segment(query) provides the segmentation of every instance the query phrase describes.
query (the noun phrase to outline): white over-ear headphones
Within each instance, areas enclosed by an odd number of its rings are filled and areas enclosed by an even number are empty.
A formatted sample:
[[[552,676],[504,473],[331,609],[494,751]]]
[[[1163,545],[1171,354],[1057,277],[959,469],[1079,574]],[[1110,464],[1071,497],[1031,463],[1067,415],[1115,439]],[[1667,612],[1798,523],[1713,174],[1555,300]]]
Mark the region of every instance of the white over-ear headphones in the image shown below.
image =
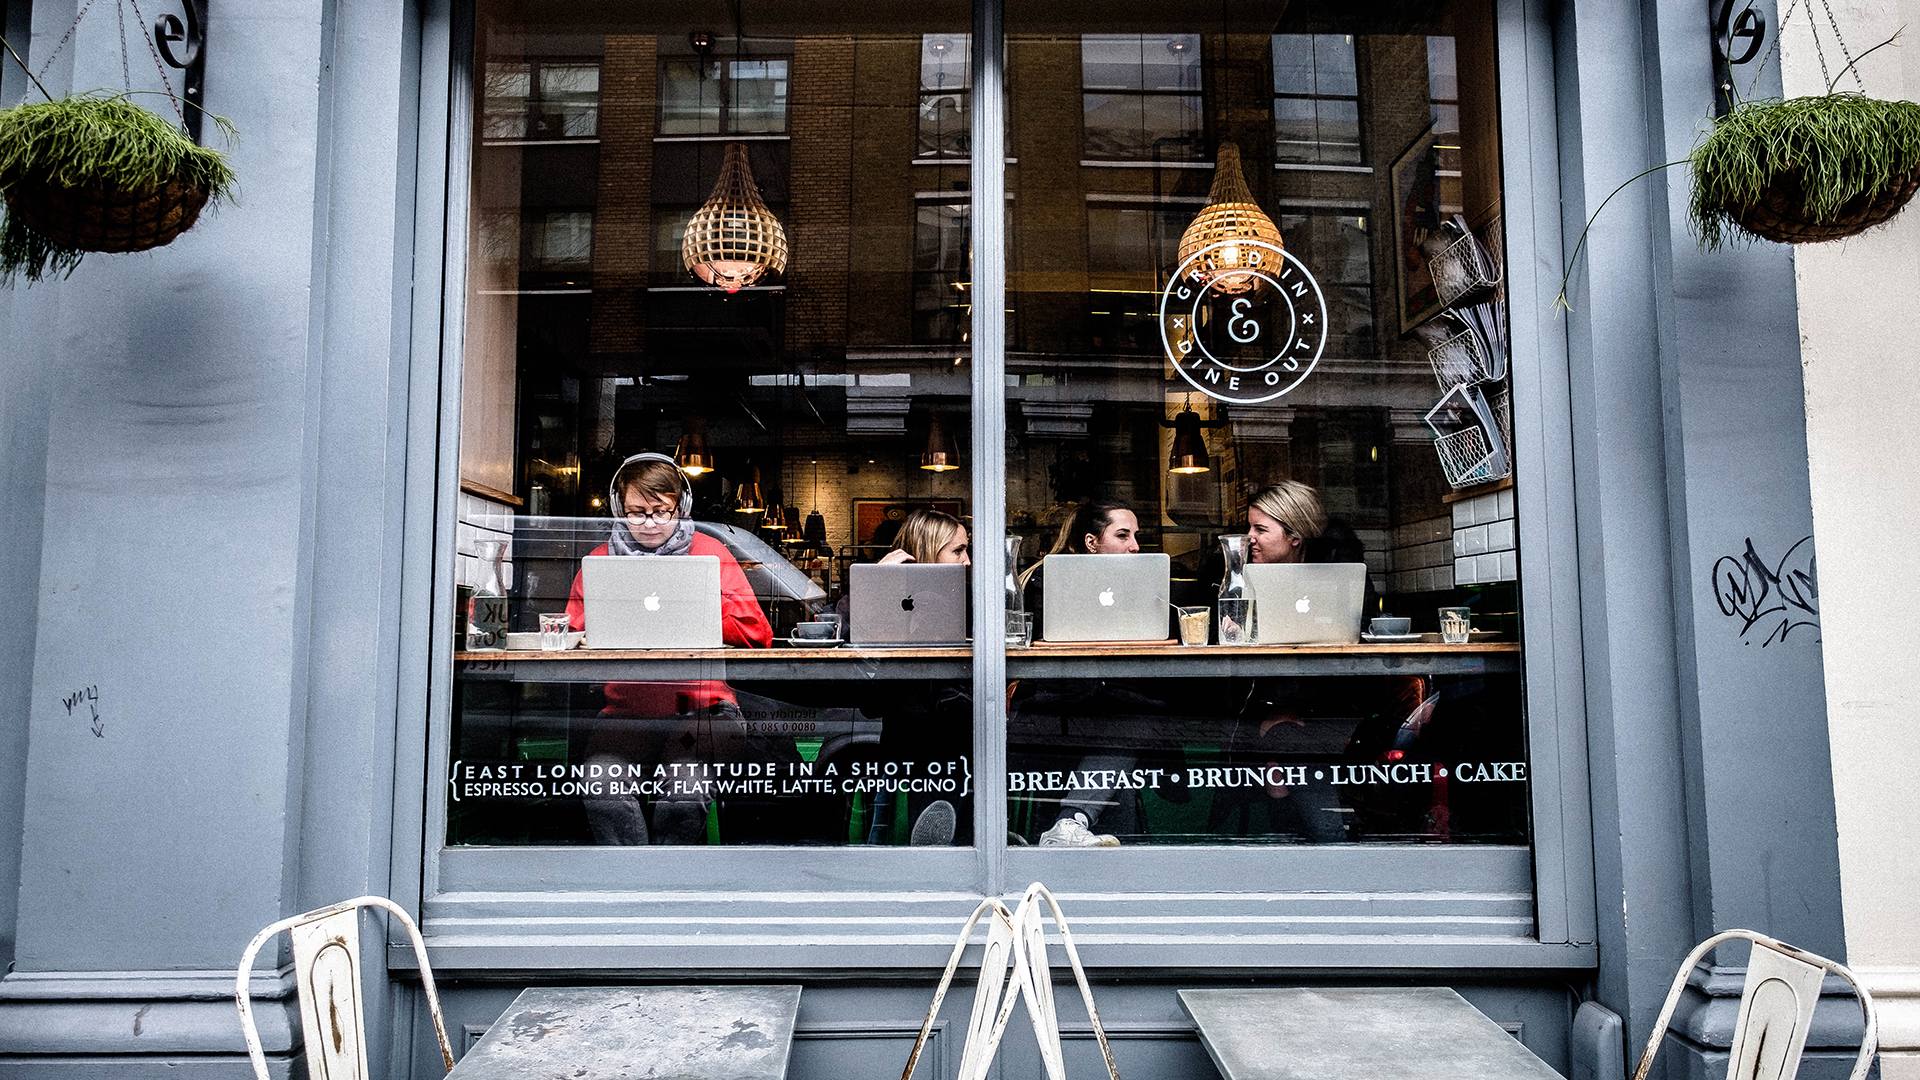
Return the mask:
[[[651,451],[630,456],[617,468],[610,483],[609,505],[616,517],[620,516],[622,508],[618,505],[622,497],[618,484],[620,477],[630,465],[643,461],[658,461],[673,467],[681,482],[681,496],[679,506],[679,515],[691,519],[693,507],[693,491],[690,480],[671,456]]]

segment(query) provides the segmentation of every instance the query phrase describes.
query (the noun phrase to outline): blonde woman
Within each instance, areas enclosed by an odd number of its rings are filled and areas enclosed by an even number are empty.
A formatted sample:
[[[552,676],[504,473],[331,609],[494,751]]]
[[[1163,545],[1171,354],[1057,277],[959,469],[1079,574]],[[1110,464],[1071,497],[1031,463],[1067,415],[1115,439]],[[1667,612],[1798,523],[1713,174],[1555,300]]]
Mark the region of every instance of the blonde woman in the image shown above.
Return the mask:
[[[893,542],[894,547],[877,561],[883,565],[911,562],[971,565],[969,535],[963,524],[953,516],[937,510],[917,509],[910,513],[903,522]]]
[[[1248,530],[1251,562],[1259,564],[1308,562],[1307,542],[1319,538],[1327,530],[1328,518],[1321,499],[1311,486],[1291,479],[1260,490],[1250,501],[1248,513]]]

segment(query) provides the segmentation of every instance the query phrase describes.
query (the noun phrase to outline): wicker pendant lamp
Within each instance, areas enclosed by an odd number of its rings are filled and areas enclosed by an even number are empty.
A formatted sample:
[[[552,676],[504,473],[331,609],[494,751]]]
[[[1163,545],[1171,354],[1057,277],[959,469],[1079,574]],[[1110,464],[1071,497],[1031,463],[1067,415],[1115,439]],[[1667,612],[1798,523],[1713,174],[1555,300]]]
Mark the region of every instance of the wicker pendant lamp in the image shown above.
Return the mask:
[[[769,273],[782,273],[787,263],[787,241],[781,224],[760,198],[742,143],[729,143],[714,191],[686,225],[682,249],[684,267],[705,282],[732,292],[754,284]]]
[[[1181,265],[1200,252],[1214,248],[1191,268],[1190,274],[1204,285],[1227,272],[1252,266],[1247,248],[1228,242],[1239,240],[1258,241],[1279,248],[1284,246],[1279,228],[1258,206],[1244,178],[1238,148],[1233,142],[1221,142],[1208,203],[1183,234],[1178,254]],[[1218,293],[1233,295],[1254,291],[1260,279],[1250,276],[1236,276],[1215,287]]]

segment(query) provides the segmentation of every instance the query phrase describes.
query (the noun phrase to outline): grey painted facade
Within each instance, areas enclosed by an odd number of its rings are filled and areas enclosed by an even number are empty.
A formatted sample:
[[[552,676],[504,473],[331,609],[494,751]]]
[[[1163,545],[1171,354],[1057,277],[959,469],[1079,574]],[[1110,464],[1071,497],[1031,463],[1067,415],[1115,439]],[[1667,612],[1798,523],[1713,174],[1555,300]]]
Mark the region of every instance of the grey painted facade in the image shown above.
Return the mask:
[[[528,982],[785,979],[804,983],[794,1075],[885,1074],[903,1060],[967,895],[910,891],[916,868],[897,859],[810,867],[804,853],[772,851],[753,873],[647,852],[676,892],[633,893],[633,852],[440,852],[434,794],[447,687],[432,677],[449,589],[435,587],[454,493],[446,469],[459,392],[447,250],[460,251],[457,167],[459,20],[445,3],[272,0],[213,12],[208,104],[240,125],[241,199],[155,255],[91,259],[71,280],[0,293],[0,604],[0,927],[12,968],[0,985],[0,1076],[244,1076],[230,970],[253,931],[279,917],[363,892],[384,893],[423,913],[458,1048]],[[1044,872],[1069,899],[1124,1072],[1213,1076],[1172,992],[1177,987],[1323,981],[1453,985],[1564,1072],[1575,996],[1597,997],[1643,1039],[1683,953],[1711,930],[1744,925],[1844,960],[1820,651],[1810,632],[1770,643],[1722,613],[1712,578],[1719,558],[1753,548],[1770,561],[1812,532],[1790,251],[1773,245],[1703,257],[1686,231],[1681,179],[1653,175],[1612,203],[1570,288],[1571,315],[1552,310],[1568,240],[1622,179],[1684,153],[1709,105],[1706,15],[1696,4],[1506,1],[1499,4],[1519,461],[1529,706],[1536,791],[1533,859],[1476,854],[1464,886],[1434,881],[1420,851],[1307,854],[1289,896],[1261,912],[1338,918],[1337,933],[1308,935],[1303,922],[1245,934],[1231,924],[1254,900],[1171,891],[1182,866],[1057,860]],[[387,1076],[437,1074],[404,957],[369,944],[369,961],[395,968],[368,1011]],[[1742,956],[1701,976],[1668,1075],[1702,1075],[1727,1043]],[[54,89],[119,83],[114,22],[95,15],[45,78]],[[262,969],[253,981],[278,1069],[299,1071],[287,983]],[[959,851],[900,856],[964,860],[980,891],[1017,890],[1037,869],[1027,857]],[[860,913],[852,934],[825,948],[773,914]],[[1836,1001],[1816,1035],[1818,1064],[1844,1069],[1851,1005]],[[78,5],[33,3],[31,57],[51,52]],[[792,894],[732,905],[734,928],[707,933],[713,906],[765,881],[792,882]],[[1163,893],[1152,938],[1118,876]],[[1038,1060],[1013,1037],[1002,1061],[1008,1075],[1039,1076]],[[980,408],[973,444],[996,447],[997,414]],[[99,725],[62,700],[97,687]],[[949,1075],[958,1049],[940,1042],[929,1065]],[[1090,1066],[1091,1041],[1077,1028],[1068,1055]],[[998,682],[1000,657],[980,655],[975,676]],[[872,895],[854,891],[887,875],[909,883]],[[557,874],[565,887],[501,894]],[[1349,906],[1315,897],[1339,889],[1365,894]],[[527,918],[559,928],[532,940]]]

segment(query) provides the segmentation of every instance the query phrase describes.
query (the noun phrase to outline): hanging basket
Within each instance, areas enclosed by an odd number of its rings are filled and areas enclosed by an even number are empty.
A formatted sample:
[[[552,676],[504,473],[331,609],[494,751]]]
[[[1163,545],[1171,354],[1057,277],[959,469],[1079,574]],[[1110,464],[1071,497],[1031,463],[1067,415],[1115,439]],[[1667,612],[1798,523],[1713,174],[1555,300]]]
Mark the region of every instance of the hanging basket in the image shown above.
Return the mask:
[[[99,92],[0,109],[0,193],[5,194],[6,218],[0,225],[0,281],[70,274],[86,253],[123,253],[149,250],[168,244],[193,225],[209,201],[229,197],[236,178],[222,153],[196,144],[175,124],[130,102],[126,95]],[[231,138],[231,125],[215,115],[211,119]]]
[[[1866,192],[1845,203],[1829,221],[1816,221],[1807,216],[1805,188],[1799,173],[1779,173],[1766,188],[1760,201],[1737,212],[1733,218],[1741,228],[1765,239],[1783,243],[1810,243],[1844,239],[1889,221],[1907,204],[1920,186],[1920,169],[1915,169],[1876,191]]]
[[[167,183],[129,190],[100,185],[71,187],[44,180],[20,180],[5,191],[8,212],[30,228],[58,244],[85,252],[124,253],[143,251],[167,245],[194,224],[211,194],[206,186],[175,179]]]
[[[1851,236],[1890,220],[1920,188],[1920,105],[1845,92],[1781,100],[1747,101],[1717,121],[1689,157],[1693,178],[1691,217],[1704,247],[1713,249],[1745,233],[1784,243],[1822,242]]]

